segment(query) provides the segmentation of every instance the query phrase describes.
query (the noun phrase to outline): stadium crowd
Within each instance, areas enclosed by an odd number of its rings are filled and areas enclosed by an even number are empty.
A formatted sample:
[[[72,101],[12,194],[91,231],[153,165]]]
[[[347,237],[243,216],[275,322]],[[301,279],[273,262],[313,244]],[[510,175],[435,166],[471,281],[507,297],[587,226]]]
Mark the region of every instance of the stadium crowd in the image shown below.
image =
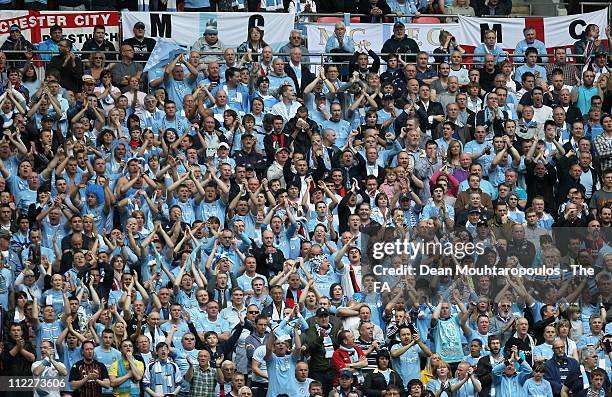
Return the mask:
[[[47,41],[31,44],[14,24],[0,54],[0,252],[0,387],[10,396],[137,397],[279,396],[300,397],[454,397],[595,397],[610,395],[612,344],[612,91],[606,45],[599,40],[599,26],[589,25],[573,49],[586,66],[573,64],[563,48],[550,55],[529,26],[511,56],[498,46],[495,31],[486,32],[470,63],[457,39],[442,30],[439,47],[431,54],[421,51],[399,20],[381,49],[353,42],[340,21],[325,47],[330,59],[319,69],[310,68],[301,31],[294,30],[277,58],[257,27],[250,28],[247,41],[236,48],[226,47],[213,23],[188,52],[143,73],[143,64],[156,44],[139,22],[118,50],[104,38],[105,26],[96,26],[82,58],[56,25]],[[377,245],[400,239],[423,245],[419,252],[373,255]],[[57,383],[38,383],[34,391],[7,386],[6,378],[28,377]],[[466,255],[443,254],[438,248],[471,245],[481,248]],[[372,0],[371,19],[381,16],[383,0]],[[35,56],[44,60],[44,74],[37,70]],[[458,267],[474,270],[475,275],[459,274]]]

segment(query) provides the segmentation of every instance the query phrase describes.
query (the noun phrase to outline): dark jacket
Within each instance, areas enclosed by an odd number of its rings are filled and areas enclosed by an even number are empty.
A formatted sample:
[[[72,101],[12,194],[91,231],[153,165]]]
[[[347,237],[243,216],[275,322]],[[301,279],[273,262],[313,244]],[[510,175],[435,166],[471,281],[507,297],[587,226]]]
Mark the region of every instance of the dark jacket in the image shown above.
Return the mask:
[[[377,0],[376,4],[372,4],[371,0],[360,0],[358,6],[358,13],[369,15],[365,17],[361,17],[361,23],[383,23],[383,16],[391,13],[391,9],[385,0]],[[371,10],[375,6],[382,10],[382,14],[378,16],[370,15]]]
[[[276,134],[273,132],[264,137],[263,141],[268,165],[272,164],[275,159],[276,149],[283,147],[289,149],[292,140],[291,136],[283,132]]]
[[[256,260],[256,272],[267,277],[277,274],[278,272],[282,271],[285,260],[284,254],[278,248],[275,253],[268,254],[265,252],[266,248],[263,244],[262,247],[257,247],[254,243],[252,246],[253,248],[254,256]]]
[[[364,82],[367,81],[367,74],[371,72],[372,73],[378,73],[380,66],[380,57],[373,51],[369,49],[368,54],[373,60],[373,64],[365,69],[358,68],[357,61],[358,57],[363,53],[359,52],[355,52],[352,59],[349,64],[349,75],[353,75],[351,74],[355,71],[359,72],[360,77]]]
[[[117,56],[115,47],[109,40],[104,40],[102,44],[98,45],[94,38],[86,40],[82,47],[82,51],[97,51],[105,53],[106,57],[106,60],[116,60]]]
[[[83,72],[83,64],[80,58],[75,55],[74,68],[70,60],[64,67],[64,62],[66,58],[64,55],[57,55],[52,57],[47,67],[47,71],[54,69],[58,71],[60,76],[60,83],[62,87],[73,92],[79,92],[81,88]]]
[[[545,362],[545,371],[544,378],[550,382],[552,390],[554,396],[559,396],[562,386],[566,385],[574,395],[581,391],[583,386],[579,362],[573,358],[565,356],[558,361],[553,357]],[[568,368],[567,376],[564,382],[561,381],[560,374],[560,368]]]
[[[508,241],[507,254],[509,256],[513,255],[516,256],[523,267],[531,267],[531,265],[536,253],[535,245],[531,242],[524,239],[522,241],[518,242],[513,239],[513,240]]]
[[[366,376],[364,381],[363,388],[364,395],[367,397],[382,397],[383,390],[386,390],[389,385],[395,385],[400,391],[400,395],[404,394],[404,383],[398,373],[393,370],[391,370],[388,384],[383,374],[377,368],[371,373]]]
[[[406,36],[398,40],[393,36],[387,40],[385,42],[381,50],[381,53],[391,53],[414,54],[414,55],[406,58],[406,62],[416,62],[416,55],[420,50],[420,49],[416,41]]]
[[[475,373],[477,377],[481,383],[482,389],[480,393],[478,393],[479,397],[489,397],[492,384],[492,372],[491,357],[488,355],[480,358],[477,363],[477,367]]]
[[[290,65],[290,62],[287,62],[284,67],[285,73],[293,80],[296,90],[297,96],[301,97],[304,88],[310,84],[316,77],[310,70],[310,69],[307,65],[301,64],[300,71],[301,69],[301,79],[298,81],[296,73]]]
[[[7,51],[5,54],[9,65],[19,68],[22,68],[25,64],[27,60],[24,50],[33,48],[32,44],[21,35],[18,40],[14,41],[9,37],[5,41],[0,48],[1,51]],[[21,51],[19,52],[8,52],[9,51]]]
[[[476,126],[483,125],[487,127],[489,131],[492,126],[495,136],[504,136],[504,122],[510,118],[507,111],[502,111],[503,118],[499,118],[492,120],[485,118],[485,109],[484,109],[477,112],[475,118]]]
[[[585,193],[585,187],[581,183],[580,178],[575,179],[570,176],[569,171],[573,161],[566,156],[562,156],[557,163],[557,168],[558,178],[559,182],[557,186],[557,195],[556,199],[557,207],[566,200],[567,194],[571,188],[575,188]]]
[[[499,0],[497,5],[494,9],[493,13],[489,7],[485,5],[485,0],[477,0],[476,6],[472,5],[475,10],[476,16],[499,15],[509,15],[512,9],[512,4],[511,0]]]
[[[311,371],[317,372],[326,371],[333,371],[334,369],[331,358],[325,358],[325,350],[322,339],[317,330],[316,322],[310,325],[304,336],[303,346],[305,346],[306,350],[310,357],[309,367]],[[334,350],[338,348],[337,335],[342,329],[334,322],[330,321],[331,330],[329,335],[332,340]]]
[[[425,131],[428,129],[435,130],[439,122],[435,120],[431,123],[429,123],[429,116],[445,116],[444,110],[441,103],[430,100],[426,111],[423,102],[419,100],[415,105],[419,107],[416,111],[416,115],[419,119],[421,130]]]
[[[545,165],[547,172],[541,179],[535,175],[534,170],[536,164],[533,161],[526,164],[526,169],[525,178],[528,197],[527,202],[529,206],[535,196],[540,195],[544,197],[546,212],[553,214],[557,208],[554,203],[553,188],[557,181],[557,173],[555,168],[552,164],[548,163]]]
[[[311,147],[311,140],[310,136],[316,134],[320,134],[320,130],[318,124],[313,120],[309,118],[305,120],[308,124],[310,128],[310,135],[306,132],[301,130],[301,128],[297,128],[296,126],[298,118],[296,114],[296,116],[290,119],[285,125],[283,129],[283,134],[292,135],[295,131],[296,133],[293,139],[294,151],[301,153],[305,153],[309,151]]]

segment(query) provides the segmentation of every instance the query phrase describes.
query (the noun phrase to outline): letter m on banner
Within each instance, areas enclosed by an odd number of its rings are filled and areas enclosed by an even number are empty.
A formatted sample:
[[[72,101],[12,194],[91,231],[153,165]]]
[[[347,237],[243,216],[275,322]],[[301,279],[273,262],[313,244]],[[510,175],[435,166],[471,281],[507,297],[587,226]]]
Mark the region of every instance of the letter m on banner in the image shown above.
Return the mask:
[[[497,42],[503,42],[503,39],[502,26],[500,23],[496,23],[492,25],[492,26],[486,23],[482,23],[481,25],[480,23],[480,32],[481,40],[484,44],[485,40],[485,32],[491,30],[495,31],[496,35]]]

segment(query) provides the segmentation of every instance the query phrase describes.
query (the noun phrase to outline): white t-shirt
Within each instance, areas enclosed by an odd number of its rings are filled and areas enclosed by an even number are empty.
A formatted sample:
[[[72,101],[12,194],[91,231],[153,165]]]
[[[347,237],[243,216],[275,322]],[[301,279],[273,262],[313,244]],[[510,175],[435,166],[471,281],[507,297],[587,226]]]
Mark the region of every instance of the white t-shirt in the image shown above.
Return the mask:
[[[46,362],[46,366],[42,373],[38,377],[41,381],[41,386],[34,391],[34,397],[60,397],[60,390],[65,389],[64,385],[66,378],[60,375],[58,370],[47,359],[34,362],[31,367],[32,371],[44,362]],[[65,366],[62,362],[57,362],[57,365],[65,370]],[[44,396],[38,393],[40,391],[44,391]]]

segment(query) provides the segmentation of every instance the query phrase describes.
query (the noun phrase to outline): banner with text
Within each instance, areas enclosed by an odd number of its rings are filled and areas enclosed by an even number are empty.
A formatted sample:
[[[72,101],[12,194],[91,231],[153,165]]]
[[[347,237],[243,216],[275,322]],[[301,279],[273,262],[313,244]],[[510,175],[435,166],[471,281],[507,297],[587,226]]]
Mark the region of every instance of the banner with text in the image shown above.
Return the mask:
[[[14,23],[20,28],[24,37],[33,44],[46,40],[50,37],[50,28],[55,25],[62,27],[64,36],[72,41],[77,49],[81,49],[84,42],[93,37],[93,29],[95,25],[104,25],[106,29],[106,38],[117,47],[119,43],[119,13],[114,11],[71,12],[54,11],[3,11],[0,17],[0,46],[9,36],[9,29]]]
[[[589,13],[567,16],[540,18],[491,18],[459,17],[459,32],[457,37],[460,43],[468,49],[479,46],[484,40],[484,31],[493,29],[497,34],[497,43],[505,50],[513,52],[518,42],[524,39],[523,31],[524,27],[533,27],[536,31],[536,38],[544,43],[547,48],[564,47],[572,47],[576,41],[580,40],[585,29],[588,24],[595,24],[600,27],[600,40],[606,40],[605,29],[608,25],[608,8]]]
[[[347,33],[353,40],[357,48],[361,44],[369,43],[370,47],[376,52],[380,51],[385,41],[391,37],[393,33],[393,24],[378,24],[356,23],[347,26]],[[440,45],[438,38],[439,34],[442,29],[449,31],[454,35],[457,35],[459,31],[459,25],[455,23],[443,24],[406,24],[406,35],[416,41],[421,50],[431,53],[436,48]],[[334,24],[311,24],[307,26],[308,49],[310,53],[324,53],[327,41],[334,33]]]
[[[247,40],[248,30],[255,25],[264,31],[263,40],[276,50],[288,42],[290,32],[294,25],[295,15],[287,13],[264,13],[260,14],[252,13],[183,13],[161,12],[122,12],[122,20],[123,34],[124,40],[133,36],[133,26],[138,22],[143,22],[145,26],[145,35],[156,39],[161,37],[175,40],[179,45],[192,46],[197,40],[203,36],[207,26],[216,26],[219,33],[219,40],[227,47],[235,48]]]

